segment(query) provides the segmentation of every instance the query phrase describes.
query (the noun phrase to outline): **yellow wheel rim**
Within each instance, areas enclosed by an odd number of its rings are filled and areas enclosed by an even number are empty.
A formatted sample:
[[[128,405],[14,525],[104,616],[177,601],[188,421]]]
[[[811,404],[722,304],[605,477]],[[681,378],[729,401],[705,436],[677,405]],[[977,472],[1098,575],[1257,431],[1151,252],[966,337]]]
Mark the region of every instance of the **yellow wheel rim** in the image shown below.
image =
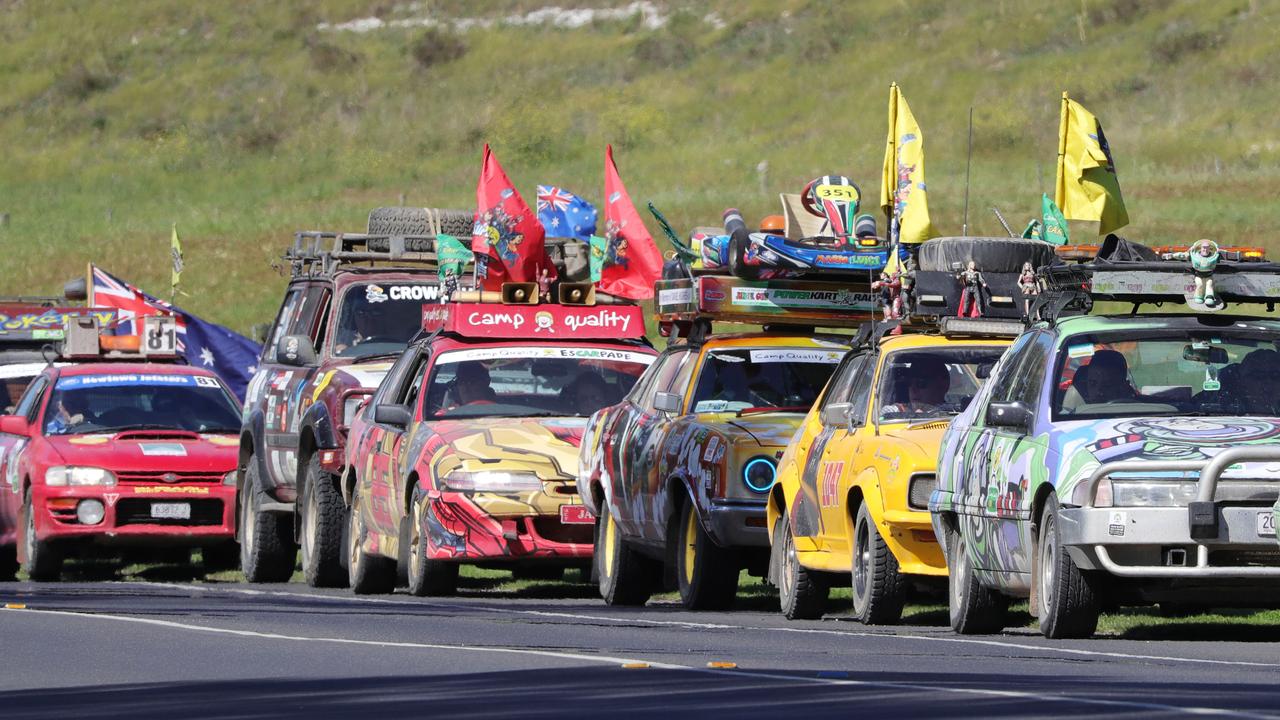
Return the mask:
[[[617,542],[617,531],[614,523],[609,515],[607,509],[602,517],[602,522],[604,526],[604,547],[603,570],[605,576],[610,578],[614,576],[615,550]]]
[[[694,578],[694,570],[696,559],[697,529],[697,520],[696,515],[692,510],[688,515],[685,537],[684,570],[686,584],[692,585]]]

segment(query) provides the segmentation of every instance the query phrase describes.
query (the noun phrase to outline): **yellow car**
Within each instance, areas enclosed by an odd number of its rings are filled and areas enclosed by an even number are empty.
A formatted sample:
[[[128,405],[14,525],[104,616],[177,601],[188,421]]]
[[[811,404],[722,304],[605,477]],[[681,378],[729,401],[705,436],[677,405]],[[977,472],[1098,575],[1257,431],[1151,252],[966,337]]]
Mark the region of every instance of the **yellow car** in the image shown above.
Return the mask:
[[[854,615],[863,623],[895,623],[900,617],[909,587],[947,576],[946,562],[932,529],[928,503],[935,484],[935,467],[941,438],[952,417],[963,411],[1009,343],[1008,338],[967,339],[939,334],[911,334],[869,340],[846,355],[779,461],[778,478],[768,497],[767,521],[771,546],[769,580],[779,588],[783,613],[790,619],[821,617],[832,581],[851,575]]]

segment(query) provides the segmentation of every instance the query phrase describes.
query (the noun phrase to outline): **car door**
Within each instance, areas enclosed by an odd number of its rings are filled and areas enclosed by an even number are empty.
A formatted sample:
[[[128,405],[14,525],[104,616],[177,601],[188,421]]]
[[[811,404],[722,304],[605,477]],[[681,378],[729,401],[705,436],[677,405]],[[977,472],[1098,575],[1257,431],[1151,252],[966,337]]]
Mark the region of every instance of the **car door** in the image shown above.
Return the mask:
[[[827,449],[835,435],[848,433],[848,423],[825,424],[821,422],[822,414],[831,405],[849,402],[855,379],[867,366],[869,353],[850,352],[835,371],[818,405],[818,423],[807,423],[797,439],[796,457],[801,464],[799,490],[792,500],[789,512],[792,531],[795,537],[813,538],[816,544],[825,534],[822,506],[831,499],[823,492],[834,492],[834,485],[825,484],[826,473],[841,470],[843,465],[832,465]]]
[[[974,548],[981,550],[981,564],[976,564],[977,569],[1029,575],[1031,567],[1031,547],[1023,538],[1029,508],[1032,475],[1037,464],[1043,467],[1045,460],[1045,441],[1029,435],[1024,428],[986,425],[984,408],[975,418],[976,446],[966,455],[973,460],[973,469],[966,473],[966,492],[965,505],[977,517],[972,525],[975,536]],[[1004,364],[991,394],[987,396],[986,405],[996,402],[1022,402],[1035,417],[1040,410],[1040,398],[1052,346],[1052,335],[1038,330],[1022,336]]]
[[[404,451],[407,446],[405,440],[411,430],[421,425],[420,419],[415,419],[406,427],[385,423],[373,423],[369,445],[369,502],[366,506],[369,516],[370,527],[389,537],[398,535],[404,498],[400,496],[401,480],[405,467]],[[419,404],[419,392],[429,365],[428,354],[417,347],[411,347],[401,358],[394,378],[381,397],[381,403],[406,406],[416,410]]]
[[[28,436],[0,435],[0,450],[3,454],[0,489],[0,538],[15,533],[20,526],[18,518],[23,500],[22,495],[22,484],[27,472],[24,453],[32,437],[40,435],[40,428],[34,424],[50,381],[48,375],[40,375],[31,382],[15,407],[13,414],[24,417],[29,424]]]
[[[300,283],[289,289],[267,342],[264,346],[259,369],[247,393],[246,406],[260,407],[262,411],[262,434],[263,466],[270,478],[269,486],[293,486],[296,480],[298,415],[291,406],[297,403],[304,385],[314,368],[285,365],[277,355],[276,350],[281,338],[290,335],[308,335],[314,320],[314,308],[309,314],[305,305],[309,292],[314,293],[316,289]]]
[[[822,451],[817,480],[822,532],[818,539],[819,549],[834,553],[849,553],[848,511],[847,502],[849,490],[857,479],[861,468],[856,460],[863,454],[868,440],[867,426],[873,389],[876,379],[876,368],[880,356],[879,352],[867,352],[859,357],[852,368],[852,377],[845,401],[850,404],[848,420],[844,425],[836,427]]]

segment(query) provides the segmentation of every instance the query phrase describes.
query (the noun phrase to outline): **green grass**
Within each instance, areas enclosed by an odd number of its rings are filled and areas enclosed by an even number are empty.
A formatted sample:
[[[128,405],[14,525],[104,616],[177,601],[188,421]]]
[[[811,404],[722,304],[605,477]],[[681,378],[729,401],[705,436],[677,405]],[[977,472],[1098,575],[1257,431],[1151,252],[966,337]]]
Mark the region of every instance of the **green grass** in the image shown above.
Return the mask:
[[[1165,615],[1157,608],[1121,608],[1102,614],[1097,636],[1120,639],[1149,640],[1271,642],[1280,641],[1280,610],[1194,610],[1178,615]],[[509,570],[463,565],[460,572],[459,595],[464,597],[539,600],[574,600],[600,602],[598,590],[585,573],[575,569],[566,570],[562,580],[515,579]],[[68,563],[62,577],[67,581],[142,581],[166,583],[244,583],[244,576],[237,570],[204,573],[197,562],[171,558],[165,561],[139,562],[104,556]],[[752,577],[743,570],[734,611],[778,612],[777,591],[759,578]],[[901,625],[911,627],[947,627],[948,611],[945,602],[926,598],[905,607]],[[1025,601],[1010,606],[1007,632],[1038,632],[1038,622],[1029,614]],[[851,588],[842,585],[831,589],[826,618],[847,616],[851,609]],[[649,604],[679,605],[679,595],[674,592],[655,594]],[[296,584],[305,582],[299,569],[290,580]],[[24,573],[19,572],[19,580],[27,580]]]
[[[318,31],[317,25],[379,14],[392,21],[421,11],[376,0],[315,0],[305,3],[188,3],[172,0],[107,3],[81,1],[7,4],[0,12],[0,207],[11,219],[0,231],[5,294],[54,293],[91,260],[162,295],[167,281],[167,232],[177,222],[187,254],[184,306],[241,330],[271,318],[284,282],[270,267],[295,228],[359,229],[369,208],[382,204],[472,205],[482,143],[489,141],[526,197],[538,182],[559,183],[600,202],[603,145],[612,141],[626,185],[638,204],[654,200],[680,230],[715,222],[724,206],[739,205],[750,219],[774,211],[776,196],[826,172],[845,172],[861,185],[867,206],[877,202],[888,83],[899,82],[925,134],[932,218],[942,232],[959,233],[962,222],[968,109],[974,107],[974,147],[969,219],[971,233],[998,233],[993,204],[1019,227],[1038,206],[1038,193],[1051,189],[1060,91],[1067,89],[1105,122],[1133,222],[1127,235],[1160,243],[1202,236],[1273,246],[1280,159],[1272,111],[1280,80],[1270,67],[1278,49],[1274,34],[1256,31],[1280,21],[1280,7],[1254,0],[1092,0],[1086,3],[1010,0],[997,3],[761,1],[662,2],[673,20],[663,30],[648,31],[636,20],[599,21],[577,30],[497,26],[430,41],[423,28],[393,28],[365,34]],[[543,3],[509,0],[480,4],[449,0],[419,4],[441,19],[528,11]],[[625,0],[600,0],[592,6],[624,5]],[[712,12],[724,27],[703,22]]]

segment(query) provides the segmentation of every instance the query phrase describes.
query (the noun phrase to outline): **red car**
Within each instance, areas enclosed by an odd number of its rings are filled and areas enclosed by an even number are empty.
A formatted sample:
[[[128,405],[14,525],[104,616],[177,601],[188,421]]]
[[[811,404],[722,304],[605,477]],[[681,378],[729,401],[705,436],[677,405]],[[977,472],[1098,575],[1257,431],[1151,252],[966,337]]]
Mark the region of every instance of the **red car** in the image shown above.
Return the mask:
[[[395,582],[397,560],[405,562],[411,594],[443,595],[455,592],[460,563],[485,564],[547,579],[557,576],[567,567],[589,567],[593,546],[593,518],[575,490],[579,445],[590,414],[626,395],[657,354],[643,339],[644,325],[639,306],[498,305],[452,303],[427,307],[424,326],[431,334],[409,346],[387,374],[369,404],[355,416],[348,441],[343,489],[350,504],[349,554],[351,587],[358,593],[390,592]]]
[[[11,415],[0,415],[0,549],[0,572],[12,577],[14,556],[33,580],[57,580],[65,557],[86,544],[203,546],[206,565],[233,566],[237,556],[234,521],[240,408],[232,392],[211,372],[198,368],[158,362],[91,362],[46,369],[31,382]]]

